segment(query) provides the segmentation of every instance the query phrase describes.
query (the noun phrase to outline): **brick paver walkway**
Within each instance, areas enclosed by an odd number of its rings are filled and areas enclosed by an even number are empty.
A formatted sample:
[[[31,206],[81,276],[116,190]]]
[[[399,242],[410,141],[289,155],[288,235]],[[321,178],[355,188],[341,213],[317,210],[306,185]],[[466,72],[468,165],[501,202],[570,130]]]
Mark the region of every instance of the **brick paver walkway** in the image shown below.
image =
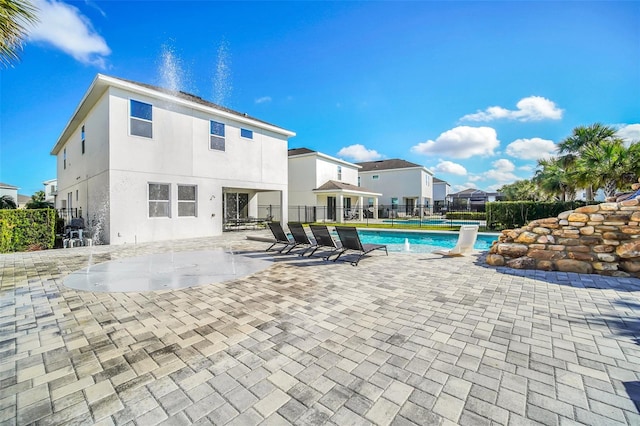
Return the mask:
[[[518,271],[487,267],[475,257],[449,258],[428,254],[376,253],[360,262],[360,266],[263,253],[268,244],[245,240],[246,233],[232,233],[222,237],[130,246],[107,246],[0,255],[0,424],[226,424],[233,425],[278,424],[316,425],[459,424],[467,425],[518,424],[640,424],[640,280],[536,271]],[[141,293],[94,293],[66,289],[61,282],[66,275],[87,265],[90,254],[93,262],[167,251],[203,250],[216,247],[231,247],[241,255],[276,258],[269,268],[236,280],[183,289]]]

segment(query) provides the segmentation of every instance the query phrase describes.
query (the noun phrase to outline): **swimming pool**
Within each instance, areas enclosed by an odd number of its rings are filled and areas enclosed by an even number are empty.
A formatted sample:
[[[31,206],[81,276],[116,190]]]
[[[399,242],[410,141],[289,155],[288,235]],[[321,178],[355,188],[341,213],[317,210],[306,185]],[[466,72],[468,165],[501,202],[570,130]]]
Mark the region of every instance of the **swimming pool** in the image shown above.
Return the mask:
[[[412,225],[421,225],[426,226],[430,225],[451,226],[474,225],[480,225],[480,222],[476,221],[469,221],[467,220],[461,221],[442,219],[426,219],[422,220],[416,219],[410,219],[406,220],[402,219],[386,219],[381,222],[386,223],[396,223]]]
[[[458,239],[458,233],[434,232],[418,232],[367,230],[357,229],[363,243],[368,244],[386,244],[389,251],[400,252],[406,251],[405,238],[409,244],[409,251],[417,253],[429,253],[435,250],[442,249],[450,249],[454,247]],[[478,234],[474,248],[481,251],[488,250],[491,246],[493,241],[498,239],[498,235],[494,235]]]

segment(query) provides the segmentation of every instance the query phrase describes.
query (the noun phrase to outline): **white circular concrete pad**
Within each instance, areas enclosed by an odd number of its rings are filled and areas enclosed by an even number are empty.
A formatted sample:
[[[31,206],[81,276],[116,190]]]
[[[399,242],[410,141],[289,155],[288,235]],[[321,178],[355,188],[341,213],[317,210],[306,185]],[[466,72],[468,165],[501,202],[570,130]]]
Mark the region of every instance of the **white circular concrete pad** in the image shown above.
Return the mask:
[[[217,250],[165,253],[148,255],[139,257],[125,258],[88,266],[72,273],[63,279],[63,285],[71,289],[99,292],[141,292],[183,288],[237,279],[265,269],[273,263],[270,256],[254,258],[246,255],[226,252],[221,249]]]

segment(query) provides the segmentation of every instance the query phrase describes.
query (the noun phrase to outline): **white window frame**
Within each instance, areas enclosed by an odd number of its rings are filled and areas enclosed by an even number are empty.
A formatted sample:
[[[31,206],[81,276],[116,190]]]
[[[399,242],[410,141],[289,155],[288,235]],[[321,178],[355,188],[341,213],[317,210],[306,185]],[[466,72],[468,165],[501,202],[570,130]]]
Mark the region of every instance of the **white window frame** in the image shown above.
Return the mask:
[[[342,167],[341,165],[337,165],[337,180],[340,181],[342,180]]]
[[[379,177],[381,176],[377,175],[372,175],[372,180],[379,180]]]
[[[171,218],[171,184],[162,182],[147,182],[147,213],[149,218],[152,219]],[[150,185],[160,185],[168,187],[168,200],[156,199],[151,200],[150,196],[151,196]],[[150,214],[151,208],[151,202],[156,203],[167,203],[167,215],[157,216],[153,216]]]
[[[253,130],[248,129],[244,128],[240,128],[240,136],[245,139],[248,139],[253,140],[253,134],[254,134]],[[249,132],[251,136],[247,136],[243,135],[243,132]]]
[[[144,102],[136,99],[130,98],[129,101],[129,135],[134,137],[138,137],[146,139],[153,139],[153,105],[147,102]],[[132,101],[151,106],[151,120],[139,117],[134,117],[132,114],[132,109],[131,107]],[[151,136],[140,135],[132,133],[132,124],[133,120],[146,123],[150,123],[151,127]]]
[[[208,145],[210,151],[221,152],[226,152],[226,124],[222,122],[214,120],[209,120],[209,141]],[[215,138],[222,141],[223,149],[212,148],[212,142],[213,138]],[[213,123],[217,124],[222,125],[222,135],[220,135],[213,133]]]
[[[177,191],[178,213],[178,217],[198,217],[198,205],[197,201],[198,197],[198,189],[197,185],[189,184],[178,184],[177,187],[178,193]],[[187,187],[194,188],[194,200],[180,200],[180,187]],[[181,214],[180,207],[181,204],[191,204],[194,206],[193,210],[193,214],[185,215]]]

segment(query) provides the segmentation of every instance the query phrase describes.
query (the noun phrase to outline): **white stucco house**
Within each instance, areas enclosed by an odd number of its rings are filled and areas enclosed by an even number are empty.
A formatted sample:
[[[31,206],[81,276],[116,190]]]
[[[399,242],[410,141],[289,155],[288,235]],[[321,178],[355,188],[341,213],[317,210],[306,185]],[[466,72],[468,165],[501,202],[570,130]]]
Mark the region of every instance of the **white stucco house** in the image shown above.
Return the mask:
[[[257,194],[264,191],[274,192],[278,205],[287,206],[287,142],[295,133],[238,112],[213,104],[193,95],[163,89],[149,85],[98,74],[65,127],[51,152],[57,159],[57,190],[56,207],[81,212],[94,238],[109,244],[118,244],[220,235],[225,221],[258,215]],[[281,220],[286,220],[286,209],[281,209]]]
[[[344,222],[346,220],[361,220],[364,214],[363,210],[370,206],[377,206],[378,198],[381,194],[359,186],[358,181],[358,165],[315,151],[305,148],[288,149],[288,184],[289,220],[303,222],[326,221]],[[260,195],[260,204],[269,203],[272,194]]]
[[[55,203],[55,198],[57,194],[57,179],[51,179],[43,182],[44,187],[43,191],[45,192],[45,201],[48,202]]]
[[[451,187],[449,183],[445,181],[434,176],[433,179],[433,193],[434,209],[437,209],[437,211],[441,211],[441,209],[447,205],[447,201],[448,197],[451,193]]]
[[[19,206],[18,193],[18,187],[8,184],[0,182],[0,196],[6,196],[11,198],[16,205],[17,208]]]
[[[406,216],[422,215],[432,211],[434,197],[433,172],[423,166],[400,159],[390,159],[357,163],[361,167],[359,170],[360,184],[372,190],[383,194],[379,202],[389,210],[391,215]]]

